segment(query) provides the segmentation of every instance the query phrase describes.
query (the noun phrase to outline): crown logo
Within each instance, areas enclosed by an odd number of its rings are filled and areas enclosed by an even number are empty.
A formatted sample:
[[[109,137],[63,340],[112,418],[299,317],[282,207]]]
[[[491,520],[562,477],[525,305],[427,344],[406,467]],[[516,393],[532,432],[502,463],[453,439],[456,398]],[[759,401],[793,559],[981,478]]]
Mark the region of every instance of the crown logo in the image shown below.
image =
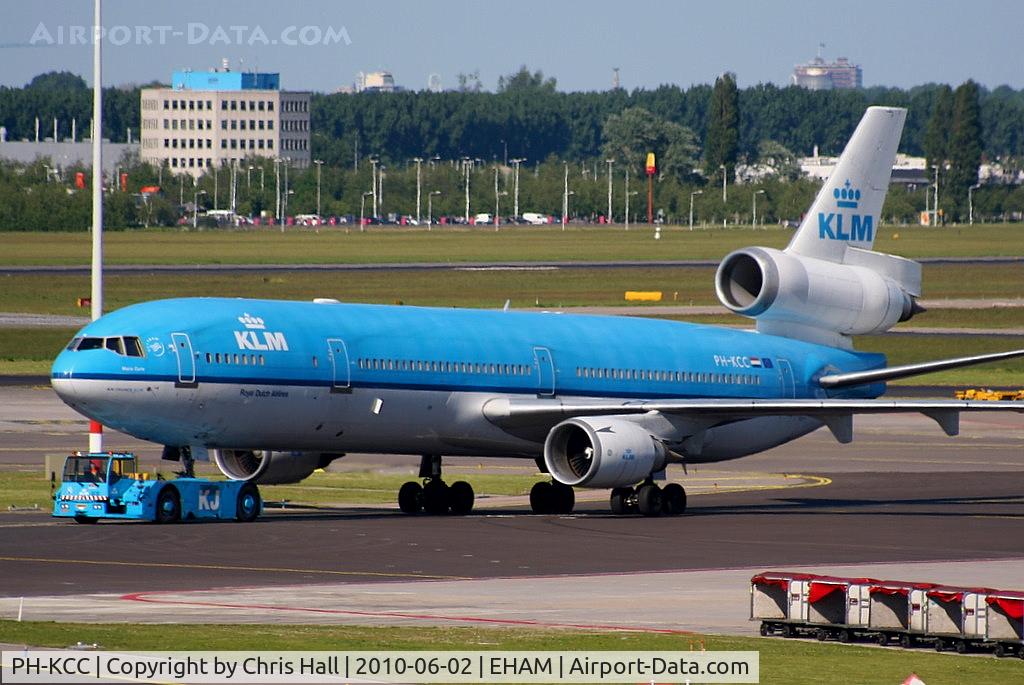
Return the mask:
[[[244,312],[242,316],[238,317],[238,321],[248,329],[265,329],[265,324],[263,319],[259,317],[254,317]]]
[[[834,197],[837,201],[837,206],[841,208],[857,208],[861,195],[861,191],[852,187],[850,181],[846,180],[845,184],[840,188],[834,188],[833,193]]]

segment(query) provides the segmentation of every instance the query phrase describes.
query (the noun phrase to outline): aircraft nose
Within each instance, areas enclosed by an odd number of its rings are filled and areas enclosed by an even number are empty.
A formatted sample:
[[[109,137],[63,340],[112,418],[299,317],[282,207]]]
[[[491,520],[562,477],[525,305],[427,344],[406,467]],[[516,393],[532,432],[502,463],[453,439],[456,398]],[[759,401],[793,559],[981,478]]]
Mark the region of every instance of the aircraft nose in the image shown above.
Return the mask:
[[[69,351],[62,351],[55,360],[51,368],[51,385],[58,396],[66,403],[73,406],[78,398],[75,388],[73,359]]]

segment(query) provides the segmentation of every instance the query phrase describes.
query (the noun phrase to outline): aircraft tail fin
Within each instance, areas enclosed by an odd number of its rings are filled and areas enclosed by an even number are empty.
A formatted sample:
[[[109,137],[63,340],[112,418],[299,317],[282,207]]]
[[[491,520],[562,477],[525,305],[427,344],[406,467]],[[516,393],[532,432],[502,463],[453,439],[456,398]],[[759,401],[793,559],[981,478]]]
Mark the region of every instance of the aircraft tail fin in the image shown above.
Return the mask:
[[[874,106],[869,107],[845,148],[831,176],[822,188],[786,250],[790,253],[839,263],[843,261],[847,246],[871,251],[880,221],[882,208],[890,181],[892,169],[906,116],[906,109]]]

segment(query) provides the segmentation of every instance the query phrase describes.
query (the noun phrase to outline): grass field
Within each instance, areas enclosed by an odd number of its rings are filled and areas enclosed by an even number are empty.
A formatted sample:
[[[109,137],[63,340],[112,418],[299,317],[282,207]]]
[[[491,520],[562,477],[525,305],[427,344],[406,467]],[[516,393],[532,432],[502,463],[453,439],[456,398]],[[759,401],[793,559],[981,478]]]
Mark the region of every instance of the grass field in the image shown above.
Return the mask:
[[[670,635],[643,633],[537,629],[507,629],[460,627],[369,627],[293,625],[132,625],[130,631],[120,624],[83,624],[0,621],[0,642],[58,647],[80,643],[97,644],[105,650],[264,650],[268,651],[301,650],[345,651],[350,650],[473,650],[690,651],[702,647],[717,651],[759,651],[760,681],[763,685],[814,685],[831,682],[892,685],[915,673],[929,685],[970,683],[980,685],[1020,682],[1023,666],[1019,659],[976,658],[918,650],[908,650],[771,638],[751,638],[710,635]]]
[[[776,227],[755,231],[747,227],[688,231],[685,227],[671,226],[663,229],[661,240],[655,241],[651,228],[637,227],[627,233],[621,227],[560,229],[515,227],[496,232],[491,229],[373,229],[363,232],[334,228],[317,231],[307,229],[228,231],[143,230],[105,233],[104,257],[107,264],[221,264],[430,262],[557,261],[721,259],[728,251],[753,244],[784,248],[794,232]],[[881,226],[874,248],[910,258],[937,257],[1018,256],[1024,254],[1024,224],[999,224],[939,228]],[[89,264],[91,235],[84,232],[66,233],[4,233],[4,249],[0,254],[0,265]]]

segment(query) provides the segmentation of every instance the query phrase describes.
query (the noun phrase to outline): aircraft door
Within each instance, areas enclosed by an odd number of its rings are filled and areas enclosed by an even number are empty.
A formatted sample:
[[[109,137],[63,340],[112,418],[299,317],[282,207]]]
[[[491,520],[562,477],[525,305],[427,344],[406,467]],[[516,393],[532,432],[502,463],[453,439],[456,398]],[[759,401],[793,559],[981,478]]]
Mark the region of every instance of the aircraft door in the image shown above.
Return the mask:
[[[551,397],[555,395],[556,385],[555,373],[552,356],[550,350],[544,347],[533,347],[536,370],[537,370],[537,394],[540,396]]]
[[[328,350],[328,355],[331,363],[332,371],[332,392],[347,392],[351,390],[351,372],[347,348],[344,341],[338,338],[331,338],[327,340]]]
[[[788,360],[779,358],[777,361],[781,380],[781,393],[783,398],[795,398],[795,385],[792,367]]]
[[[196,382],[196,373],[195,358],[189,336],[185,333],[177,332],[179,333],[172,333],[173,349],[177,361],[178,375],[178,380],[177,385],[182,386],[195,386]]]

